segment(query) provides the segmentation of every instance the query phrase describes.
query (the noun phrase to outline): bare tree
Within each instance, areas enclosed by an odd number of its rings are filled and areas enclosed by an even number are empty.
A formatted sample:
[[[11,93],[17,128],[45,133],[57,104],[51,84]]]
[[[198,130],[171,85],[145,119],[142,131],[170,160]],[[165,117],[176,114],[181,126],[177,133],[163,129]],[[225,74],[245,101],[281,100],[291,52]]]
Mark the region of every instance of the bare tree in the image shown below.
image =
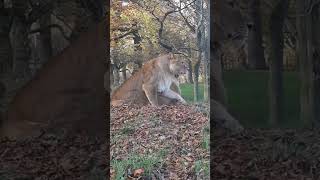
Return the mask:
[[[264,50],[262,46],[262,32],[260,2],[260,0],[250,0],[249,3],[249,15],[251,19],[252,23],[247,25],[249,30],[248,33],[248,62],[249,68],[254,69],[266,69],[266,65],[264,55]]]
[[[286,17],[288,8],[288,0],[279,1],[279,2],[273,10],[271,16],[270,21],[271,43],[270,69],[270,83],[269,81],[270,88],[270,124],[273,125],[277,124],[283,117],[283,59],[283,31],[284,21]]]
[[[313,51],[312,47],[313,45],[311,40],[312,38],[312,21],[311,14],[307,13],[309,8],[309,4],[311,4],[312,0],[297,0],[296,4],[297,16],[297,27],[298,37],[297,50],[299,65],[300,83],[300,119],[304,122],[305,126],[310,126],[314,121],[314,100],[313,74]]]
[[[11,19],[10,15],[9,10],[10,9],[6,8],[5,3],[1,0],[0,3],[0,20],[1,18],[0,25],[0,75],[1,77],[12,70],[12,48],[9,36],[9,34],[11,26]]]
[[[312,17],[312,35],[314,51],[313,54],[313,70],[314,75],[313,77],[314,91],[314,95],[315,105],[314,103],[315,109],[315,121],[316,119],[315,125],[320,126],[320,33],[319,35],[320,29],[320,4],[316,4],[314,8],[311,15]]]

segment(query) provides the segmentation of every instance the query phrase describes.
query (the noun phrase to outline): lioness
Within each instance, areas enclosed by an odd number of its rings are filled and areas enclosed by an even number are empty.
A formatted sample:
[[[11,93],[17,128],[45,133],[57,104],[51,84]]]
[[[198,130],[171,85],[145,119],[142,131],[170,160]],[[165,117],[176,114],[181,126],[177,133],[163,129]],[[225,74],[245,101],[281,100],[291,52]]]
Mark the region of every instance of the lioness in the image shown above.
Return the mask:
[[[26,85],[18,91],[16,95],[8,107],[8,111],[6,116],[0,124],[0,137],[5,136],[16,138],[23,138],[37,133],[41,128],[48,128],[53,131],[65,129],[69,132],[88,131],[91,136],[104,138],[106,128],[103,124],[103,120],[105,116],[105,98],[103,84],[103,75],[106,69],[104,65],[106,52],[107,30],[106,20],[91,25],[86,33],[84,32],[66,48],[56,56],[52,57]]]
[[[184,104],[187,102],[181,97],[180,93],[179,82],[177,78],[180,74],[186,74],[187,68],[185,61],[179,59],[172,53],[168,53],[170,54],[163,55],[148,62],[144,64],[140,70],[133,75],[126,81],[112,94],[111,99],[111,105],[116,106],[121,105],[124,103],[128,103],[141,104],[145,105],[149,103],[154,106],[157,106],[163,104],[170,104],[176,101],[180,102]]]

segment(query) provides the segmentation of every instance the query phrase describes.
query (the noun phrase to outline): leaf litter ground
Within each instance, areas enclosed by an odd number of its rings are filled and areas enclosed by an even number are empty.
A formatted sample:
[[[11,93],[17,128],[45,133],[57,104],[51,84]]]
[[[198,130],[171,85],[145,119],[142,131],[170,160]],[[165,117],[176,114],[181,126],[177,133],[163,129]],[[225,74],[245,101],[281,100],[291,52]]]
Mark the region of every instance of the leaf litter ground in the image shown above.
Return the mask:
[[[209,179],[209,174],[204,173],[204,169],[209,169],[209,120],[208,116],[209,108],[206,104],[186,105],[166,106],[154,107],[150,106],[138,107],[132,106],[112,107],[111,110],[111,162],[124,161],[128,160],[132,156],[140,155],[145,156],[156,156],[160,153],[162,155],[158,163],[154,164],[149,173],[136,178],[149,179]],[[119,178],[119,171],[117,172],[116,167],[112,167],[111,174],[113,179]],[[127,167],[125,174],[120,175],[124,177],[130,175],[130,167]],[[204,145],[207,141],[207,146]],[[134,167],[137,168],[144,168],[142,167]]]
[[[209,150],[203,146],[204,140],[204,130],[208,125],[207,113],[209,107],[201,106],[185,106],[181,105],[175,107],[165,106],[156,108],[147,106],[142,108],[130,107],[113,108],[111,112],[112,119],[111,124],[111,154],[112,160],[123,160],[134,154],[144,155],[149,154],[157,154],[161,149],[164,155],[161,162],[152,167],[150,175],[143,179],[208,179],[203,170],[204,165],[208,165]],[[270,130],[248,129],[241,133],[232,135],[221,129],[214,129],[213,148],[211,154],[213,168],[211,172],[213,179],[230,180],[267,180],[271,179],[278,180],[288,179],[293,180],[320,180],[320,132],[316,130]],[[60,137],[46,134],[39,137],[31,138],[21,141],[14,141],[6,139],[0,139],[0,180],[23,179],[84,179],[88,180],[95,179],[104,179],[106,168],[105,159],[107,152],[107,146],[105,142],[85,138],[80,136],[70,137]],[[143,171],[138,166],[138,171],[133,171],[133,175]],[[197,167],[198,161],[204,161],[205,163]],[[116,175],[115,171],[111,168],[111,174]]]
[[[17,141],[10,140],[6,138],[0,140],[0,180],[23,180],[58,180],[62,179],[83,180],[101,180],[106,178],[107,166],[106,162],[107,144],[103,141],[82,136],[78,135],[72,137],[52,135],[45,133],[40,136]]]
[[[251,129],[247,129],[243,133],[231,135],[220,129],[218,130],[214,129],[214,134],[212,154],[212,161],[213,170],[211,171],[213,179],[226,180],[297,180],[320,180],[320,133],[316,130],[293,130],[275,129],[271,130]]]

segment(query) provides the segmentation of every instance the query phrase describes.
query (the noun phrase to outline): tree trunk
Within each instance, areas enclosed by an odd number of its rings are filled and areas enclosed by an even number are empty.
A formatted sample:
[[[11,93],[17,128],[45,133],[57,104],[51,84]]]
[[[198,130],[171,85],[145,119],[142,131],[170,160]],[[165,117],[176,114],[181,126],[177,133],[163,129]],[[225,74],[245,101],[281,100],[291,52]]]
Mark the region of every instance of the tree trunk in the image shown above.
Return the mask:
[[[204,66],[203,69],[204,67],[204,87],[203,98],[204,102],[208,102],[209,98],[209,79],[208,81],[209,75],[209,70],[208,66],[209,68],[208,59],[209,57],[205,55],[203,62]],[[204,54],[206,54],[205,52]]]
[[[223,81],[222,77],[222,73],[221,56],[219,51],[216,50],[212,51],[211,49],[211,60],[210,67],[211,71],[210,76],[211,74],[210,80],[211,78],[210,85],[212,89],[211,92],[211,98],[212,98],[217,101],[224,106],[228,105],[227,104],[227,96],[225,87]]]
[[[31,72],[29,67],[29,63],[31,55],[31,51],[30,51],[28,35],[29,25],[25,23],[25,21],[21,18],[23,17],[14,17],[14,19],[12,27],[12,42],[13,52],[14,68],[13,66],[14,74],[15,78],[28,80],[31,76]]]
[[[114,87],[119,85],[120,83],[120,78],[119,69],[116,67],[115,66],[113,70],[113,74],[114,80],[113,78],[114,83]]]
[[[51,58],[52,54],[52,49],[51,32],[51,28],[46,28],[47,26],[51,24],[51,14],[47,14],[39,19],[40,28],[44,29],[46,30],[41,31],[40,34],[40,39],[39,37],[40,42],[39,55],[41,63],[42,64],[46,62]]]
[[[270,125],[275,126],[283,117],[283,60],[283,26],[285,17],[287,13],[288,5],[288,0],[281,0],[273,10],[270,21],[271,41],[271,46],[270,69],[270,78],[269,82],[270,90]]]
[[[249,9],[250,17],[252,20],[252,24],[248,25],[249,32],[248,35],[248,57],[249,67],[252,69],[266,69],[266,65],[264,55],[264,51],[262,45],[262,34],[260,8],[260,0],[251,0],[249,4]]]
[[[297,28],[298,36],[297,51],[299,64],[300,76],[300,117],[303,122],[305,126],[310,126],[314,121],[314,101],[312,71],[313,70],[312,63],[312,37],[311,16],[308,14],[306,14],[310,2],[310,0],[297,0],[297,14],[305,14],[307,15],[297,17]]]
[[[319,35],[320,29],[320,6],[319,4],[314,7],[311,16],[312,14],[312,35],[314,51],[313,54],[313,66],[314,80],[313,85],[314,83],[314,92],[315,120],[315,125],[320,128],[320,33]]]
[[[1,7],[0,5],[0,77],[4,76],[4,75],[9,73],[12,72],[12,66],[13,62],[12,53],[12,48],[9,36],[10,28],[10,18],[9,14],[5,11],[4,7]]]
[[[142,53],[142,49],[141,45],[142,39],[138,32],[132,34],[135,36],[133,36],[134,44],[134,50],[136,54],[140,54]],[[141,56],[136,56],[137,59],[135,59],[135,63],[137,64],[139,69],[141,68],[143,64]],[[133,72],[135,72],[138,70],[136,69],[135,68]],[[137,58],[138,57],[140,58]]]
[[[126,74],[127,70],[126,72],[127,67],[126,69],[126,64],[124,64],[122,69],[121,72],[122,74],[123,82],[126,81],[127,77]]]
[[[210,78],[210,65],[209,67],[210,59],[210,27],[209,23],[204,23],[204,25],[203,29],[204,35],[202,39],[203,43],[204,60],[203,64],[204,68],[204,102],[209,102],[210,92],[210,82],[209,84]],[[209,14],[210,10],[211,9],[207,8],[203,11],[207,14]],[[209,3],[209,1],[205,1],[208,3]]]
[[[200,64],[201,60],[198,60],[194,66],[194,102],[197,102],[199,99],[199,74]],[[199,52],[200,55],[198,55],[199,57],[197,58],[201,58],[201,55]]]
[[[204,47],[204,56],[203,60],[204,76],[204,102],[209,102],[210,84],[209,85],[210,69],[209,63],[210,53],[210,47],[209,43],[210,43],[209,39],[210,39],[209,33],[207,33],[206,36],[203,37]],[[209,26],[205,26],[205,28],[208,30],[203,32],[209,32]]]
[[[112,63],[110,66],[110,72],[109,70],[110,78],[110,86],[112,86],[113,88],[114,82],[114,72],[113,74],[114,70],[114,66]]]
[[[188,67],[187,78],[188,83],[193,84],[193,76],[192,69],[193,71],[192,64],[192,63],[189,59],[188,63]]]
[[[4,7],[3,1],[0,5],[0,124],[1,122],[3,113],[4,113],[7,108],[7,103],[6,105],[5,97],[7,93],[7,89],[6,85],[4,81],[5,78],[9,77],[12,71],[13,58],[12,53],[12,48],[9,36],[10,29],[11,19],[9,14]]]

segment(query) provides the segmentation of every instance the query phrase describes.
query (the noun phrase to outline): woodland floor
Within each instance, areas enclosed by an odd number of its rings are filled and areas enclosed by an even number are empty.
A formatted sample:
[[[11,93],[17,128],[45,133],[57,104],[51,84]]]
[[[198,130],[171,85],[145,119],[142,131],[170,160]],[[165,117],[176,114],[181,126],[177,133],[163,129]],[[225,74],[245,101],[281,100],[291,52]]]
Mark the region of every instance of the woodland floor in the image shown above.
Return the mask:
[[[209,109],[204,105],[193,105],[185,106],[181,105],[176,107],[164,106],[156,108],[147,106],[142,108],[127,107],[113,108],[111,112],[112,119],[111,124],[111,174],[114,179],[130,179],[134,174],[137,178],[144,179],[209,179],[209,128],[207,114]],[[227,180],[316,180],[320,179],[320,132],[315,130],[272,130],[248,129],[239,134],[231,135],[220,129],[213,128],[212,132],[214,136],[211,154],[212,164],[212,179]],[[0,180],[31,179],[71,179],[96,180],[105,179],[106,165],[105,157],[108,152],[106,143],[81,137],[61,137],[45,134],[39,137],[19,141],[11,141],[7,139],[0,139]]]
[[[209,106],[201,105],[189,105],[165,106],[157,107],[145,106],[141,108],[137,107],[126,107],[112,108],[111,113],[111,171],[112,179],[121,179],[124,177],[136,176],[136,178],[143,177],[142,179],[209,179],[209,117],[208,119]],[[139,173],[144,170],[144,173]]]
[[[41,136],[17,141],[13,141],[6,139],[0,139],[0,180],[59,180],[64,179],[69,180],[100,180],[105,179],[105,176],[107,169],[105,154],[108,153],[107,146],[104,142],[93,139],[84,138],[80,136],[70,137],[60,137],[48,134],[44,134]]]
[[[230,180],[300,180],[320,180],[320,135],[319,131],[303,130],[257,130],[249,129],[238,135],[227,135],[223,132],[218,130],[214,132],[214,147],[211,152],[213,156],[211,156],[214,168],[212,172],[211,171],[213,179]]]

